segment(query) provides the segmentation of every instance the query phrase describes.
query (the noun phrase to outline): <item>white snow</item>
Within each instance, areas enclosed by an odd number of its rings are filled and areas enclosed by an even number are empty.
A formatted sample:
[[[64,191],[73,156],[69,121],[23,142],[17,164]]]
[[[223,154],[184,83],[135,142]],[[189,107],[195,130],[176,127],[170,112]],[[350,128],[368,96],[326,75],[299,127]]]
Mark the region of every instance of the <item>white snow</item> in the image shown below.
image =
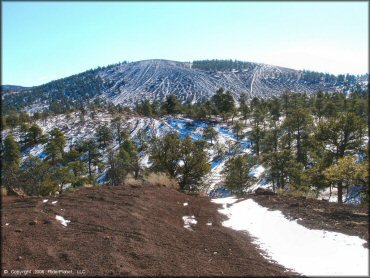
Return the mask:
[[[188,203],[186,202],[182,204],[184,205],[182,206],[188,206]]]
[[[195,225],[197,224],[197,220],[196,220],[194,215],[190,216],[184,216],[182,217],[184,224],[184,228],[185,228],[192,231],[191,225]]]
[[[56,220],[60,221],[63,226],[67,226],[68,223],[72,221],[64,219],[64,217],[57,215],[55,216]]]
[[[8,226],[9,224],[10,223],[5,223],[5,226]]]
[[[367,248],[363,247],[365,241],[355,236],[350,236],[339,233],[320,230],[312,230],[300,225],[295,221],[288,221],[280,211],[270,211],[266,208],[261,206],[251,199],[244,200],[233,204],[237,199],[230,197],[228,198],[214,199],[213,202],[224,205],[218,212],[228,215],[229,219],[223,222],[224,226],[237,230],[241,230],[248,231],[255,240],[254,241],[259,247],[267,253],[269,257],[287,268],[307,276],[331,276],[335,275],[350,276],[367,276],[369,269],[368,265],[369,253]]]
[[[249,173],[250,176],[257,178],[259,178],[261,175],[265,170],[265,168],[261,165],[257,165],[253,167],[252,167]]]
[[[48,199],[44,199],[43,202],[44,203],[48,202]]]
[[[53,201],[52,204],[55,204],[59,201]]]

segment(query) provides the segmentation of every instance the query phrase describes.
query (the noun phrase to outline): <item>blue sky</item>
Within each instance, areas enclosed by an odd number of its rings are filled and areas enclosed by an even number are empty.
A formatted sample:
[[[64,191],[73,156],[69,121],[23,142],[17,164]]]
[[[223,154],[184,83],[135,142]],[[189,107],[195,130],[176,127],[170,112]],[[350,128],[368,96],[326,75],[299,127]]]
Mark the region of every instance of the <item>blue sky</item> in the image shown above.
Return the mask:
[[[276,65],[299,69],[307,69],[333,73],[348,73],[359,74],[368,72],[368,2],[362,2],[234,2],[109,2],[46,2],[2,2],[2,84],[30,86],[37,85],[84,71],[88,69],[124,61],[134,61],[148,59],[167,59],[181,61],[191,61],[201,59],[235,59]]]

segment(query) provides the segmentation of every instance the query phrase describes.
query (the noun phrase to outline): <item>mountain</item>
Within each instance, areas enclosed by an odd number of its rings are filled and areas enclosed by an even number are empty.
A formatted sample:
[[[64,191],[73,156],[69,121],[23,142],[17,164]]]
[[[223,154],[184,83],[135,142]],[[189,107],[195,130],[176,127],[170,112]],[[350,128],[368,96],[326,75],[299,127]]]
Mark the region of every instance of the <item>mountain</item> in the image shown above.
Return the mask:
[[[196,102],[208,99],[221,87],[232,92],[235,98],[245,92],[250,98],[255,97],[265,98],[280,94],[286,90],[311,94],[318,91],[347,91],[355,88],[367,86],[367,75],[361,77],[350,75],[334,75],[308,71],[301,71],[275,66],[263,64],[228,60],[212,60],[194,61],[193,63],[154,59],[129,63],[125,62],[91,70],[65,78],[53,81],[43,85],[30,88],[20,88],[18,95],[10,94],[3,96],[3,103],[6,110],[13,107],[27,109],[30,105],[46,107],[53,103],[59,106],[73,105],[77,103],[84,103],[88,100],[98,99],[127,106],[133,106],[136,102],[146,99],[162,102],[169,94],[174,94],[182,101]]]

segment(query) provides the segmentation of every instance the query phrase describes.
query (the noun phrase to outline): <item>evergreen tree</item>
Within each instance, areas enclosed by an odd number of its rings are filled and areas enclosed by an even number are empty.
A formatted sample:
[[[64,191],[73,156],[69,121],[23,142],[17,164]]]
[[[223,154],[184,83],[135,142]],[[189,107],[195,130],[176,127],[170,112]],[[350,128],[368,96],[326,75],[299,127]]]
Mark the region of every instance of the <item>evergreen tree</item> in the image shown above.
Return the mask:
[[[126,138],[119,150],[119,156],[123,163],[124,167],[128,173],[132,173],[134,175],[135,179],[138,179],[140,170],[138,152],[137,146],[135,144],[130,138]]]
[[[182,108],[181,104],[175,95],[172,94],[168,96],[166,100],[162,106],[161,110],[162,110],[164,114],[178,114],[182,112]]]
[[[244,191],[243,190],[251,186],[255,182],[255,178],[249,175],[250,170],[253,165],[253,161],[251,157],[247,154],[241,155],[231,158],[226,162],[225,167],[222,173],[225,175],[225,186],[233,192],[240,194]]]
[[[77,150],[81,153],[83,153],[82,158],[83,161],[87,163],[89,180],[92,183],[94,183],[93,170],[93,166],[98,167],[101,165],[101,155],[98,150],[98,146],[97,145],[93,140],[90,139],[85,141],[80,142],[78,146],[77,145]]]
[[[97,140],[99,143],[100,147],[105,147],[110,143],[111,143],[113,138],[112,131],[108,126],[104,125],[99,125],[96,129],[96,136]]]
[[[182,162],[179,168],[180,175],[179,176],[179,182],[181,190],[187,189],[191,190],[195,187],[204,175],[210,172],[210,165],[208,162],[207,153],[203,150],[202,146],[193,142],[188,134],[185,139],[181,140],[180,151],[181,155],[180,158]]]
[[[10,127],[12,130],[19,125],[19,119],[18,115],[14,112],[12,112],[8,114],[5,119],[6,119],[5,122],[6,120],[6,125]]]
[[[50,133],[50,139],[46,145],[45,147],[45,151],[47,155],[47,158],[51,160],[52,164],[54,164],[62,159],[64,154],[64,148],[66,144],[66,140],[64,135],[58,128],[54,128]]]
[[[247,97],[246,93],[244,93],[240,96],[239,101],[239,112],[241,113],[242,117],[246,124],[248,117],[250,113],[250,109],[247,102]]]
[[[22,170],[20,174],[20,187],[29,195],[40,195],[44,196],[53,193],[57,192],[59,188],[57,181],[53,175],[54,174],[51,170],[50,166],[47,162],[43,161],[36,157],[28,157],[22,165]]]
[[[10,133],[5,139],[4,141],[3,162],[4,163],[2,163],[4,167],[9,167],[13,168],[18,169],[21,157],[21,154],[19,150],[19,147],[14,138]]]
[[[18,177],[19,167],[21,156],[18,145],[11,134],[8,134],[4,141],[4,147],[2,161],[2,183],[9,191],[13,188],[18,186]]]
[[[180,156],[179,150],[180,148],[180,141],[177,134],[173,133],[168,133],[161,139],[154,139],[152,144],[151,149],[150,159],[152,163],[152,170],[162,172],[168,173],[172,177],[176,178],[178,173],[178,160]]]
[[[243,138],[243,132],[242,134],[243,128],[240,122],[238,121],[236,122],[235,123],[233,127],[233,131],[236,135],[237,140],[240,140],[238,139]]]
[[[296,147],[296,161],[305,164],[307,159],[307,147],[309,138],[309,134],[311,133],[313,122],[308,110],[303,108],[299,108],[293,110],[284,121],[283,126],[287,132],[288,136],[286,137],[287,141],[294,138],[294,142]],[[292,141],[288,144],[290,145]]]
[[[206,125],[208,126],[204,129],[203,136],[205,140],[211,140],[211,144],[213,144],[213,140],[215,140],[216,139],[218,134],[216,130],[210,125]]]
[[[348,187],[359,184],[364,181],[368,180],[368,165],[365,163],[361,164],[357,163],[353,156],[346,156],[339,158],[338,163],[331,166],[326,169],[324,173],[325,178],[330,182],[338,185],[339,186],[344,186],[348,196]],[[342,203],[343,200],[338,199],[338,203]],[[342,196],[338,193],[338,198],[342,198]]]
[[[37,124],[33,124],[29,129],[26,135],[25,147],[33,146],[37,144],[42,143],[45,141],[46,137],[43,135],[43,131],[42,130]]]

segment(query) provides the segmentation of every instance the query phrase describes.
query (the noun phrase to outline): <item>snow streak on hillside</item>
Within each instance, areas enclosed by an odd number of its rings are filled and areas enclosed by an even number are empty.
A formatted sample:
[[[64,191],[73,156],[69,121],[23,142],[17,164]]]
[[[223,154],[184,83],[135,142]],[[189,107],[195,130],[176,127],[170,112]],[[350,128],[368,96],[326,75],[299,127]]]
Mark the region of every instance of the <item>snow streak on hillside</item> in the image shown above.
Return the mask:
[[[308,84],[301,79],[301,73],[295,70],[262,64],[252,63],[248,69],[227,71],[206,71],[192,68],[186,63],[164,60],[146,60],[137,62],[122,64],[101,71],[98,75],[102,78],[106,88],[100,97],[104,99],[108,99],[117,104],[131,105],[138,101],[145,99],[163,101],[170,94],[175,94],[182,101],[186,101],[195,102],[209,98],[221,87],[232,92],[236,98],[242,93],[246,93],[251,97],[268,97],[280,94],[286,90],[296,91],[310,93],[320,90],[334,90],[334,86],[327,84]]]

